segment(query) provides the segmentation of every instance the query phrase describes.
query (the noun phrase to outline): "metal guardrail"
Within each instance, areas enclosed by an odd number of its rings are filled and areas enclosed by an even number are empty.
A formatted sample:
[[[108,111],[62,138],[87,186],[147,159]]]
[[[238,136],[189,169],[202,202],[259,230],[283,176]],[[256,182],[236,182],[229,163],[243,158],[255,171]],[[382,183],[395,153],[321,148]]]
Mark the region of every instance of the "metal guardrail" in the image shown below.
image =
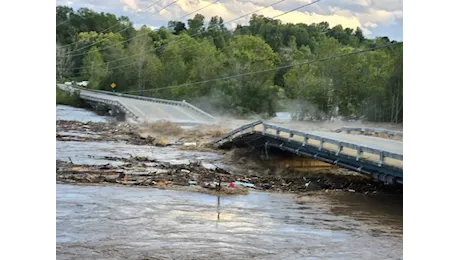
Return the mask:
[[[263,125],[262,135],[274,136],[274,137],[279,139],[282,138],[281,133],[286,133],[289,135],[288,142],[293,141],[298,142],[297,140],[293,140],[293,136],[298,136],[303,138],[302,146],[306,146],[309,139],[319,141],[320,143],[318,150],[323,150],[326,143],[330,144],[337,145],[338,149],[334,151],[337,155],[341,152],[343,148],[348,148],[353,149],[357,151],[356,160],[359,161],[362,154],[364,152],[371,154],[378,155],[379,157],[379,166],[383,165],[385,157],[392,158],[398,160],[403,160],[403,155],[373,148],[367,146],[350,143],[320,136],[276,126],[264,123],[262,120],[259,120],[245,125],[233,130],[227,134],[211,142],[210,144],[215,144],[220,142],[223,140],[228,139],[232,140],[234,135],[247,129],[259,125]],[[269,129],[272,129],[276,131],[275,135],[265,132]],[[253,131],[255,132],[255,128]]]
[[[334,131],[338,133],[341,132],[368,132],[380,134],[384,134],[403,137],[403,132],[401,131],[389,130],[385,129],[373,128],[368,128],[350,127],[343,127]]]
[[[138,96],[120,93],[107,91],[97,90],[95,90],[84,88],[80,86],[72,86],[72,87],[87,91],[92,92],[110,95],[129,98],[135,99],[152,102],[171,105],[178,106],[180,106],[188,108],[199,114],[203,115],[208,118],[212,121],[213,121],[217,120],[213,116],[198,108],[185,101],[178,101],[162,99],[155,98],[149,97]]]
[[[218,143],[223,140],[228,138],[232,138],[235,134],[243,131],[250,128],[254,127],[258,125],[263,124],[263,122],[262,120],[258,120],[258,121],[253,122],[242,126],[233,130],[219,138],[210,142],[209,144],[214,144]]]
[[[137,120],[140,118],[137,116],[131,111],[118,101],[109,100],[109,99],[98,98],[90,96],[84,94],[80,94],[80,98],[87,100],[103,103],[108,104],[115,106],[116,106],[120,109],[126,114],[130,117],[136,120]]]

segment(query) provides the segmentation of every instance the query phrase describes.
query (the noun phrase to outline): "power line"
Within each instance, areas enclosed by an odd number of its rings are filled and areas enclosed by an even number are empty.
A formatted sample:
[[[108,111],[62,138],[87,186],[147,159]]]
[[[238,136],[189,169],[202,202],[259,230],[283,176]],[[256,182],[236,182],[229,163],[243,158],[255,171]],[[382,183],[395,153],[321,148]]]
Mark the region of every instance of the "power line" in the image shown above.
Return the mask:
[[[314,4],[321,1],[322,0],[317,0],[312,2],[298,7],[290,10],[281,14],[277,15],[271,18],[274,19],[281,16],[292,12],[300,9]]]
[[[111,61],[108,62],[114,62],[123,60],[142,54],[162,48],[171,43],[181,41],[181,39],[177,39],[169,42],[167,44],[154,48],[147,50],[125,57]],[[280,0],[270,5],[257,10],[246,14],[231,20],[224,23],[223,24],[223,25],[237,20],[254,13],[261,11],[265,9],[273,6],[279,3],[286,1],[287,0]],[[202,33],[203,32],[199,32],[192,35],[189,36],[192,37]]]
[[[99,49],[99,51],[108,49],[114,46],[130,41],[134,39],[139,38],[143,36],[148,35],[150,32],[142,34],[141,34],[125,40],[112,45],[107,46],[103,48]],[[220,1],[221,0],[215,0],[215,1],[190,13],[186,14],[179,18],[179,20],[187,16],[197,12],[206,8]],[[85,55],[88,53],[80,53],[80,54],[64,55],[67,57],[75,57]],[[70,54],[72,52],[68,53]],[[110,61],[113,62],[115,61]],[[91,52],[90,50],[89,52]]]
[[[117,45],[119,45],[132,40],[150,34],[148,33],[150,32],[139,35],[136,36],[115,44],[107,46],[103,48],[97,50],[100,51],[105,50],[113,47]],[[93,52],[94,51],[89,51],[85,53],[74,54],[70,54],[71,52],[68,53],[71,55],[63,55],[59,57],[76,57],[86,55],[91,52]]]
[[[99,44],[99,43],[104,41],[104,39],[99,40],[101,41],[97,41],[92,44],[85,46],[81,48],[75,50],[70,53],[72,53],[76,51],[84,49],[88,47],[95,46],[93,45]],[[170,6],[174,4],[180,0],[176,0],[174,1],[162,8],[152,14],[152,15],[160,12]],[[131,27],[124,27],[126,28],[114,33],[120,33],[130,28]],[[160,0],[155,3],[156,4],[158,2],[162,1]],[[147,9],[151,7],[149,5],[149,7]],[[153,3],[151,6],[154,5]],[[145,8],[144,10],[146,10]]]
[[[186,17],[192,14],[202,10],[220,1],[221,0],[215,0],[215,1],[207,5],[192,12],[184,15],[179,18],[178,20],[182,20],[181,19]]]
[[[212,82],[231,79],[246,76],[262,73],[269,72],[292,67],[300,65],[304,65],[313,63],[317,62],[321,62],[329,60],[362,53],[380,49],[400,44],[404,44],[401,42],[394,43],[378,46],[370,48],[349,53],[331,56],[324,58],[318,59],[311,61],[306,61],[298,63],[285,65],[279,67],[261,70],[257,71],[238,74],[225,77],[218,78],[207,80],[192,83],[188,83],[160,88],[149,89],[143,91],[153,91],[167,89],[182,87],[197,85]],[[135,93],[140,91],[128,91],[123,93]]]
[[[159,0],[141,10],[141,11],[138,12],[140,13],[144,12],[146,11],[155,5],[162,1],[163,0]],[[101,33],[102,33],[109,30],[110,29],[118,25],[119,24],[116,24],[100,32]],[[126,28],[122,30],[118,32],[115,33],[118,33],[126,29]],[[176,2],[178,1],[173,2],[172,4]],[[160,11],[163,10],[162,8]],[[155,11],[154,15],[156,13]],[[167,7],[170,5],[166,6]]]
[[[107,63],[111,63],[124,60],[142,54],[152,51],[158,50],[158,49],[166,47],[169,44],[176,42],[179,42],[183,39],[178,39],[165,43],[167,44],[157,47],[156,47],[125,57],[110,61]],[[263,10],[271,7],[285,1],[286,0],[281,0],[267,6],[238,17],[223,23],[223,25],[226,24],[233,22],[249,15],[259,12]],[[270,18],[272,19],[281,16],[294,11],[311,5],[321,1],[322,0],[316,0],[316,1],[306,4],[300,6],[290,10],[282,13],[273,17]],[[126,67],[130,65],[137,64],[137,62],[133,62],[133,63],[116,67],[110,68],[110,70],[113,70],[119,68]],[[189,36],[192,37],[201,34],[202,33],[201,31]],[[214,39],[218,37],[217,35],[216,37],[213,37],[210,39]],[[216,0],[214,3],[217,2]]]
[[[182,41],[180,40],[182,39],[179,39],[168,42],[164,45],[147,50],[129,56],[114,60],[110,61],[107,61],[107,63],[112,63],[118,61],[124,60],[141,54],[156,50],[162,48],[171,43],[178,42]],[[226,24],[242,18],[249,15],[260,11],[285,1],[286,0],[281,0],[279,1],[274,3],[268,6],[264,7],[252,12],[246,14],[231,20],[224,23],[222,24]],[[111,67],[110,70],[112,70],[125,67],[132,65],[137,64],[137,61],[132,63],[115,67]],[[86,66],[82,66],[82,67],[73,68],[72,70],[78,69],[82,69],[86,68]],[[201,31],[190,36],[191,37],[195,36],[202,33]],[[218,37],[214,37],[210,39],[213,39]]]
[[[118,66],[114,67],[111,67],[110,69],[106,69],[108,70],[106,71],[113,70],[126,67],[137,64],[138,63],[137,61],[135,62]],[[71,68],[68,70],[66,71],[81,70],[87,68],[92,68],[92,66],[82,66],[80,67],[75,67]],[[96,65],[96,67],[102,67],[102,65]],[[105,64],[103,65],[106,66],[107,66],[108,63],[107,63]]]
[[[165,47],[169,44],[176,42],[179,42],[183,39],[179,39],[168,42],[167,44],[148,50],[147,50],[125,57],[111,61],[107,61],[110,63],[127,59],[141,54],[160,49]],[[285,1],[286,0],[281,0],[272,4],[241,16],[231,20],[224,23],[223,24],[231,23],[232,22],[240,19],[244,17],[258,12],[268,8]],[[305,4],[290,10],[282,13],[273,17],[270,18],[272,19],[282,16],[289,13],[311,5],[321,1],[322,0],[318,0],[307,4]],[[189,36],[191,37],[195,36],[204,32],[199,32]],[[110,70],[117,68],[121,68],[120,67],[120,66],[114,68],[110,68]],[[216,39],[218,36],[210,38],[211,39]],[[134,62],[130,64],[131,65],[135,64],[138,62]],[[121,66],[121,67],[125,67],[130,65],[126,65],[127,66]],[[183,48],[187,50],[187,47]],[[230,46],[223,48],[224,49],[228,47]]]
[[[70,54],[82,49],[93,46],[103,41],[104,40],[100,40],[100,41],[94,43],[77,49],[70,52],[67,54]],[[141,13],[147,11],[148,9],[162,1],[163,0],[159,0],[146,7],[140,11],[138,12]],[[111,29],[121,24],[118,21],[117,23],[107,28],[100,32],[101,33],[102,33]],[[173,4],[177,2],[179,0],[177,0],[171,3],[159,10],[153,13],[152,15],[157,13],[163,10]],[[131,27],[125,27],[125,28],[120,30],[114,33],[120,33],[130,28]],[[64,46],[66,46],[78,43],[77,41],[70,44]]]
[[[319,0],[306,4],[300,6],[290,10],[282,13],[278,15],[271,17],[266,17],[270,19],[274,19],[276,18],[284,15],[299,9],[309,6],[313,4],[321,1],[322,0]],[[220,51],[226,50],[225,49],[230,47],[230,45],[228,45],[220,49]],[[214,37],[209,38],[212,39],[216,39],[218,36]],[[181,50],[183,50],[187,49],[187,45],[186,47]]]
[[[69,19],[66,20],[56,25],[56,27],[58,27],[68,22],[69,21],[71,20]]]

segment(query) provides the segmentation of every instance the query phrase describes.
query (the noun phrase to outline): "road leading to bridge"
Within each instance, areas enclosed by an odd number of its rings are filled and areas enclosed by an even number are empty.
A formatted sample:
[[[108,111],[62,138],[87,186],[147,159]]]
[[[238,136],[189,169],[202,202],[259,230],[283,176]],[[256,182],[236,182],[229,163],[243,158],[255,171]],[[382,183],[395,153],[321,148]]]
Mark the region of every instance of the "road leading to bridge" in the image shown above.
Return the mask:
[[[103,103],[106,101],[118,102],[131,113],[140,121],[158,121],[163,120],[181,124],[208,124],[214,121],[213,117],[197,108],[185,102],[182,102],[142,97],[128,95],[103,91],[97,91],[84,89],[80,89],[80,97],[83,99]],[[58,84],[58,88],[68,91],[74,88],[63,84]]]
[[[212,142],[221,144],[232,143],[234,139],[240,137],[244,143],[253,142],[251,138],[255,133],[257,142],[264,141],[257,146],[265,145],[278,146],[295,153],[302,153],[309,156],[322,157],[321,159],[327,162],[333,162],[338,165],[361,172],[366,171],[371,174],[376,173],[396,177],[402,183],[403,155],[403,142],[376,137],[324,131],[300,131],[295,128],[289,129],[264,123],[263,121],[257,121],[240,127]],[[216,123],[215,118],[203,111],[185,102],[181,102],[122,94],[111,92],[80,89],[80,97],[88,101],[104,103],[120,107],[129,116],[133,117],[139,121],[155,121],[164,120],[181,124],[209,124]],[[59,88],[70,92],[75,88],[58,83]]]

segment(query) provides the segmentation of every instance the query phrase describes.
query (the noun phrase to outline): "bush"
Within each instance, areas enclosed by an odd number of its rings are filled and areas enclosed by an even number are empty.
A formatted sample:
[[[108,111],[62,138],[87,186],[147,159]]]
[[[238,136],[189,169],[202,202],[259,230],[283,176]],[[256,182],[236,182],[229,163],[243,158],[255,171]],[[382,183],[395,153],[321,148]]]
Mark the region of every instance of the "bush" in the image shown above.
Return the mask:
[[[80,98],[80,94],[78,90],[76,90],[72,92],[67,92],[62,90],[58,87],[56,87],[56,104],[65,105],[76,107],[80,107],[82,106],[82,102]]]

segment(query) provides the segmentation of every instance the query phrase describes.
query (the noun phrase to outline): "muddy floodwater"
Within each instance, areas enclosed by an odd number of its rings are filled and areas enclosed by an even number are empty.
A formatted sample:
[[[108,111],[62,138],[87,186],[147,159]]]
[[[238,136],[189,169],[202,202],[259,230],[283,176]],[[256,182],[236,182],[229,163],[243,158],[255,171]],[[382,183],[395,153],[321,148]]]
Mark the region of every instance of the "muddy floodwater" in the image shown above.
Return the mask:
[[[57,185],[56,200],[57,255],[59,259],[214,259],[267,259],[402,259],[402,213],[395,210],[389,201],[366,200],[362,195],[310,196],[298,203],[293,195],[252,192],[248,195],[220,197],[202,194],[157,189],[66,185]]]
[[[355,193],[325,191],[309,194],[287,194],[251,190],[248,195],[217,196],[193,192],[147,187],[136,187],[100,185],[82,185],[56,184],[56,259],[403,259],[403,208],[401,196],[387,195],[372,196]],[[139,155],[150,157],[160,161],[181,163],[185,160],[218,163],[219,155],[206,152],[180,151],[173,147],[154,147],[105,142],[90,142],[56,141],[56,158],[82,164],[98,164],[115,163],[99,159],[105,156],[124,157]],[[113,120],[98,116],[88,111],[59,106],[57,110],[57,119],[105,122]]]
[[[57,105],[56,108],[56,119],[59,120],[71,120],[83,122],[108,122],[112,121],[112,119],[108,117],[100,116],[93,112],[80,108],[68,107],[70,106]]]

